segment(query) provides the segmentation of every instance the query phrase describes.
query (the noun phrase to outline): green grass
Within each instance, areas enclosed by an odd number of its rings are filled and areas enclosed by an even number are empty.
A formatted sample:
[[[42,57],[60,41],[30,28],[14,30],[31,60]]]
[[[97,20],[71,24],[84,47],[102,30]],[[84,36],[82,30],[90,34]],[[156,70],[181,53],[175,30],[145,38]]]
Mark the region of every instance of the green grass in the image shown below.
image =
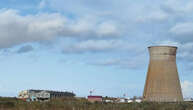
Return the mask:
[[[87,99],[82,99],[68,98],[52,100],[47,102],[26,102],[19,100],[18,100],[15,98],[0,98],[0,110],[193,110],[193,103],[184,102],[180,103],[147,103],[149,102],[137,103],[122,104],[114,103],[91,103],[86,100]]]

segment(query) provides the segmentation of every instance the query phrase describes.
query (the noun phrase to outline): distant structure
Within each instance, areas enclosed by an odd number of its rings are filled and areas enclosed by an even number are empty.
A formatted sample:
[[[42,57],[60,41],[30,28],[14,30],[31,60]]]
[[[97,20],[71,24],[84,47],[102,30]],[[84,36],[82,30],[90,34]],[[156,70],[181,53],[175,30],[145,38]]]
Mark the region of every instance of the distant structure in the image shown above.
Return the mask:
[[[184,101],[187,102],[193,102],[193,98],[185,98]]]
[[[92,95],[92,93],[96,90],[94,89],[89,91],[90,95],[91,97]]]
[[[89,102],[102,102],[103,100],[102,96],[89,96],[87,97]]]
[[[35,90],[29,89],[31,90],[25,90],[20,92],[18,96],[18,98],[26,101],[44,101],[52,99],[60,98],[69,97],[74,97],[75,95],[74,93],[70,92],[53,91],[45,90]]]
[[[152,47],[148,47],[150,56],[150,60],[148,70],[146,81],[144,89],[143,98],[144,101],[163,102],[178,102],[183,101],[183,97],[182,95],[180,83],[178,74],[177,70],[176,61],[176,53],[177,47],[171,46],[150,46]]]

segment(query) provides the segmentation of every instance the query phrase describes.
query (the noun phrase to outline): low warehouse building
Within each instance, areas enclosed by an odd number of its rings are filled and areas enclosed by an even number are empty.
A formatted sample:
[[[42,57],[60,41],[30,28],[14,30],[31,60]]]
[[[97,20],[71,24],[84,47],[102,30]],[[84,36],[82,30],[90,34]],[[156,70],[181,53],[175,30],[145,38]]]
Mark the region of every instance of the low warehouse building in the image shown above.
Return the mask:
[[[91,102],[102,102],[102,96],[88,96],[88,101]]]
[[[61,98],[68,97],[74,97],[75,95],[74,93],[70,92],[63,92],[57,91],[41,90],[23,90],[25,91],[21,91],[18,96],[18,98],[26,101],[43,101],[51,99]]]

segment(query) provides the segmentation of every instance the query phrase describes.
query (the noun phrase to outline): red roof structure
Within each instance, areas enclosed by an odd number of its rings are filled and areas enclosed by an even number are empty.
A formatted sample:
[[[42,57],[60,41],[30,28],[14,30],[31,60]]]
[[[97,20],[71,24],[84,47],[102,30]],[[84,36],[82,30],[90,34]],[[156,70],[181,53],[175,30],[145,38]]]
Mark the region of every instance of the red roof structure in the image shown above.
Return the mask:
[[[102,96],[88,96],[88,101],[93,102],[102,102]]]
[[[88,96],[88,98],[102,98],[102,96]]]

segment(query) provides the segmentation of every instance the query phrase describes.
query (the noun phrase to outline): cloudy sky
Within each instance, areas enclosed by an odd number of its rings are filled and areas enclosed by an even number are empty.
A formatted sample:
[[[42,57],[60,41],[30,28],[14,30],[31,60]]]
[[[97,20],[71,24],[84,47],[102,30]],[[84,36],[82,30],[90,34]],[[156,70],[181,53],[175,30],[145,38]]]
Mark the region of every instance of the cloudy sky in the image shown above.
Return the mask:
[[[145,81],[149,57],[147,47],[153,45],[167,45],[178,46],[177,62],[180,79],[183,91],[184,97],[193,97],[193,14],[193,1],[169,0],[160,1],[150,0],[72,0],[0,0],[0,74],[0,96],[16,96],[19,91],[25,89],[39,89],[62,90],[73,91],[79,96],[87,96],[90,90],[94,90],[94,95],[123,96],[124,93],[129,97],[142,95]]]

